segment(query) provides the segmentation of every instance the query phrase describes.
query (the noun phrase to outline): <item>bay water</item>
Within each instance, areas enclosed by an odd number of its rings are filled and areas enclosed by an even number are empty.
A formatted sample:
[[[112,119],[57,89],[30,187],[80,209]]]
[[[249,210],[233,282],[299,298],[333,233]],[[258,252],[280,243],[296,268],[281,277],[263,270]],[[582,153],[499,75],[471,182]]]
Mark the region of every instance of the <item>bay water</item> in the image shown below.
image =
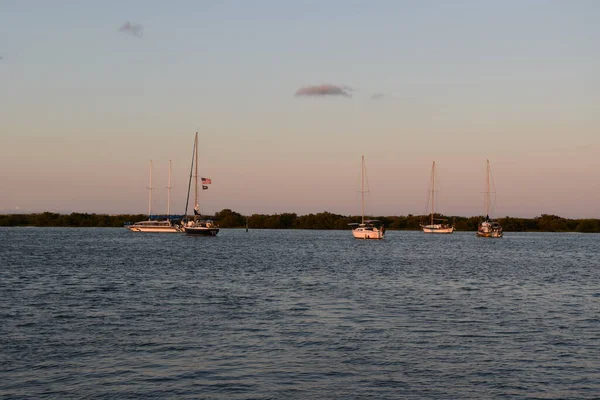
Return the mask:
[[[263,230],[222,230],[217,237],[192,237],[181,234],[134,233],[122,228],[0,228],[0,398],[89,398],[326,399],[591,399],[600,397],[600,234],[506,233],[504,239],[478,239],[473,232],[457,232],[451,235],[426,235],[419,232],[388,231],[384,241],[362,241],[353,239],[350,231]]]

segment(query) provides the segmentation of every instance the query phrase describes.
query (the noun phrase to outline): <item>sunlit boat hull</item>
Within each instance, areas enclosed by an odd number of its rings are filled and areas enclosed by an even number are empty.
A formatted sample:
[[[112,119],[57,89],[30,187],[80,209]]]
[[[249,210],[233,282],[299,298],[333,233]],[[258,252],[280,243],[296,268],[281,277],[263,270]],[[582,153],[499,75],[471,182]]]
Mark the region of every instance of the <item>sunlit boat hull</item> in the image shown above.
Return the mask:
[[[127,229],[133,232],[139,232],[162,233],[175,233],[182,232],[181,228],[177,225],[174,225],[167,221],[167,222],[163,221],[159,222],[155,221],[143,221],[143,222],[132,224],[134,225],[128,225]]]
[[[454,230],[454,226],[447,226],[439,224],[436,224],[432,225],[421,225],[422,230],[424,233],[441,234],[452,234]]]
[[[353,237],[357,239],[373,239],[377,240],[385,238],[384,237],[384,232],[376,228],[371,229],[357,228],[352,230]]]

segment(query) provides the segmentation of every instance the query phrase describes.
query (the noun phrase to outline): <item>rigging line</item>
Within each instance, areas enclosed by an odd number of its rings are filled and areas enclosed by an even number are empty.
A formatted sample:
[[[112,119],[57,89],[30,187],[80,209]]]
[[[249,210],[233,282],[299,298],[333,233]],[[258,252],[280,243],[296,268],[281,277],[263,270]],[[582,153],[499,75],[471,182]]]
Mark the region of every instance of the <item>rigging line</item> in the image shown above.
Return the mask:
[[[365,163],[364,168],[364,172],[366,185],[366,189],[365,193],[369,195],[370,197],[370,189],[368,175],[366,165]],[[369,214],[368,214],[366,215],[371,215]]]
[[[433,187],[432,188],[433,180],[431,176],[428,182],[427,197],[427,201],[425,209],[425,213],[424,215],[426,216],[430,214],[429,209],[429,207],[431,200],[432,195]]]
[[[493,191],[489,194],[493,194],[493,202],[491,199],[490,202],[491,204],[489,205],[490,209],[490,213],[494,214],[495,213],[496,199],[496,189],[492,171],[491,167],[490,165],[489,172],[491,184],[491,188]]]

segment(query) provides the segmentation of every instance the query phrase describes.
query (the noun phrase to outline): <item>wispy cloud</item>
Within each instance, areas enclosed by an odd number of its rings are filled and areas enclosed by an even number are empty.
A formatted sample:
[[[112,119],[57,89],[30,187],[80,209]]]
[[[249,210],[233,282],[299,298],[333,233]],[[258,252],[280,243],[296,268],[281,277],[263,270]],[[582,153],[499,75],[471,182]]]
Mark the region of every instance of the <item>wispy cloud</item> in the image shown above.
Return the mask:
[[[336,96],[351,97],[352,88],[348,86],[341,86],[329,84],[322,84],[320,85],[304,86],[296,91],[295,96]]]
[[[139,24],[135,24],[128,21],[127,21],[120,27],[119,32],[120,32],[132,35],[138,37],[142,37],[143,35],[143,26]]]
[[[370,98],[373,100],[377,100],[382,99],[387,96],[386,95],[382,93],[373,93]]]

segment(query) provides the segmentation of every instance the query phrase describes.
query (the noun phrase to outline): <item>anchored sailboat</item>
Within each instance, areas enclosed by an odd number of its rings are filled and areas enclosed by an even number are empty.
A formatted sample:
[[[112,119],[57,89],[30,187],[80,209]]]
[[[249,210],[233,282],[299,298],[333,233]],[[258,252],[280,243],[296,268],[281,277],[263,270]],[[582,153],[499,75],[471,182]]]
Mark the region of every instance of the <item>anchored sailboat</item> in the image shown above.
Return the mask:
[[[503,234],[502,228],[498,222],[491,220],[489,216],[491,205],[491,193],[495,193],[495,186],[492,178],[491,173],[490,163],[488,159],[487,162],[486,189],[484,199],[484,208],[486,216],[484,220],[479,224],[477,234],[478,237],[501,238]],[[490,180],[492,180],[492,186],[494,186],[494,192],[490,192]]]
[[[444,219],[434,218],[435,210],[435,161],[433,161],[431,175],[430,187],[431,187],[430,193],[431,205],[430,224],[426,225],[421,224],[422,231],[425,233],[451,234],[454,230],[454,226],[440,221],[447,221]],[[429,200],[428,205],[429,207]]]
[[[189,195],[192,177],[194,177],[194,189],[195,193],[194,202],[194,216],[193,220],[184,222],[184,230],[186,234],[208,236],[216,236],[219,231],[219,227],[218,226],[212,217],[202,217],[198,200],[198,133],[196,132],[195,136],[193,154],[190,172],[190,178],[188,188],[188,197],[186,201],[186,216],[188,209]],[[209,188],[204,185],[212,183],[210,179],[206,178],[202,178],[202,189]]]
[[[171,180],[171,161],[169,161],[169,182],[167,188],[168,188],[167,215],[165,220],[152,219],[152,179],[153,161],[150,160],[149,186],[148,221],[141,221],[131,225],[127,225],[127,227],[130,231],[139,232],[164,232],[168,233],[181,232],[181,228],[177,225],[171,222],[170,215],[170,202]]]
[[[361,171],[361,224],[353,223],[349,224],[352,228],[353,237],[357,239],[384,239],[385,227],[377,220],[365,220],[364,209],[364,194],[367,192],[364,190],[365,170],[364,155],[362,156]]]

